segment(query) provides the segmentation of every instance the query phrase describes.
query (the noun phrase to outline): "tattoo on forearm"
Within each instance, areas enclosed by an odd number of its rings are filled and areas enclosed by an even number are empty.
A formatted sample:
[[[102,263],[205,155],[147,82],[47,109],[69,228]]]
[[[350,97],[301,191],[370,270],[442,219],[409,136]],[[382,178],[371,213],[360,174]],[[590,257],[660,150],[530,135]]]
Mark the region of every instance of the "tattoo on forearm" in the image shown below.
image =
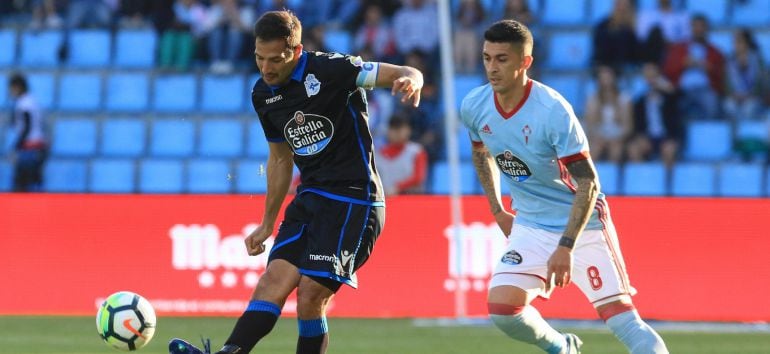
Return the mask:
[[[474,150],[472,154],[472,160],[480,182],[482,186],[490,206],[491,211],[493,215],[503,210],[499,196],[495,189],[497,176],[495,168],[491,162],[492,157],[488,150]]]
[[[598,184],[595,172],[590,160],[580,160],[568,164],[567,168],[570,174],[577,183],[577,189],[564,236],[571,238],[576,239],[583,230],[591,215],[595,205],[598,192]]]

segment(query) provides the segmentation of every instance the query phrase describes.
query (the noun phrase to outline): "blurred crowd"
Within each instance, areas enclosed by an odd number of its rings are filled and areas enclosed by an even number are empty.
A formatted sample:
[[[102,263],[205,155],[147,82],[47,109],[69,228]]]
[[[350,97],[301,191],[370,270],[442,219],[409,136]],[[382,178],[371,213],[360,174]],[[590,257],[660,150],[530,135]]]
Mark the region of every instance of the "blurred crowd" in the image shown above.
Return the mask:
[[[409,140],[424,149],[428,165],[444,158],[439,55],[438,8],[434,0],[27,0],[0,1],[0,22],[5,25],[27,26],[33,29],[61,29],[65,34],[74,28],[92,27],[113,29],[143,27],[154,27],[159,34],[158,57],[159,70],[177,71],[206,70],[216,73],[257,70],[253,63],[251,26],[260,14],[270,10],[289,9],[297,13],[304,26],[303,44],[307,50],[329,51],[327,33],[343,30],[351,36],[351,52],[373,61],[379,60],[414,66],[424,72],[426,80],[421,106],[416,109],[397,104],[388,91],[373,90],[369,98],[372,130],[377,143],[386,148],[385,156],[393,155],[393,148],[392,135],[388,130],[408,125]],[[678,2],[659,0],[656,7],[641,12],[634,0],[615,0],[611,12],[592,26],[591,91],[584,107],[579,107],[595,160],[616,162],[658,160],[670,165],[679,159],[687,122],[698,120],[727,120],[734,122],[765,119],[770,98],[767,70],[751,28],[735,28],[732,53],[722,53],[709,39],[710,22],[704,15],[685,12]],[[515,19],[530,26],[536,38],[535,55],[539,63],[550,54],[538,37],[547,30],[528,6],[532,0],[452,0],[453,32],[455,69],[458,74],[483,76],[481,57],[482,33],[489,24],[504,18]],[[737,142],[747,157],[758,151],[766,155],[767,144]],[[420,171],[420,183],[403,190],[423,192],[426,174]],[[414,166],[421,166],[420,153],[412,153]],[[537,79],[541,68],[536,64],[529,76]],[[633,79],[641,83],[641,90],[630,90]],[[59,56],[67,59],[66,39]],[[388,124],[392,117],[397,117],[395,125]],[[415,176],[405,176],[412,183]]]

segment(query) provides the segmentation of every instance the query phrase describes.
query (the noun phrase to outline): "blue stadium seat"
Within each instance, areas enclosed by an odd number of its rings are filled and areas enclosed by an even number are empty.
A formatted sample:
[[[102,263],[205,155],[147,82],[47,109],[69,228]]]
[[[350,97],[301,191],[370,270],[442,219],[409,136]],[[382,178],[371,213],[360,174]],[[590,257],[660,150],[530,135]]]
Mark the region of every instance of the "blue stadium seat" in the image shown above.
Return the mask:
[[[101,152],[103,156],[126,157],[136,157],[144,154],[146,143],[146,125],[143,120],[131,119],[117,119],[111,118],[103,121],[102,126],[101,139]]]
[[[667,174],[666,168],[662,163],[653,162],[651,163],[627,163],[624,168],[623,175],[622,190],[625,195],[656,196],[667,195],[667,190],[666,186]]]
[[[611,14],[615,0],[592,0],[590,5],[590,17],[592,24],[596,24]]]
[[[756,27],[767,27],[767,24],[770,23],[770,0],[750,0],[746,1],[733,1],[732,24],[737,26]]]
[[[454,80],[455,92],[455,99],[456,107],[459,109],[465,96],[473,89],[484,84],[485,80],[483,76],[479,75],[456,75]]]
[[[264,162],[241,160],[237,168],[237,172],[234,178],[236,179],[236,190],[240,193],[265,193],[267,190],[267,180]]]
[[[70,33],[68,64],[74,67],[100,68],[106,66],[110,63],[112,50],[111,45],[111,36],[109,32],[105,30],[75,30]]]
[[[736,139],[754,139],[766,142],[770,142],[770,126],[768,126],[768,122],[761,121],[747,120],[741,120],[737,122],[735,130],[735,135]]]
[[[451,183],[448,163],[444,161],[439,161],[434,164],[431,173],[431,192],[434,194],[451,194]],[[460,192],[463,194],[476,194],[480,188],[473,165],[469,162],[462,162],[460,165]]]
[[[116,36],[114,64],[118,67],[125,68],[149,68],[153,67],[155,63],[157,38],[156,31],[148,29],[143,29],[135,30],[123,29],[118,32]]]
[[[720,196],[731,197],[761,197],[763,193],[763,166],[759,164],[723,163],[719,167],[718,193]]]
[[[351,34],[345,30],[336,30],[332,29],[328,30],[324,33],[324,45],[328,50],[332,52],[347,53],[351,53],[352,41]]]
[[[699,13],[705,15],[706,17],[712,25],[720,25],[725,23],[727,19],[729,0],[687,0],[686,3],[685,9],[688,13],[693,14]]]
[[[170,112],[182,112],[191,111],[196,108],[197,96],[197,81],[195,77],[191,75],[171,75],[167,76],[156,77],[155,81],[154,96],[153,104],[155,109],[159,111]]]
[[[761,52],[761,57],[765,60],[766,65],[770,65],[770,30],[764,31],[755,31],[755,38]]]
[[[592,50],[591,37],[591,33],[587,30],[575,30],[571,31],[558,31],[552,32],[548,40],[548,54],[546,64],[547,67],[553,69],[560,69],[577,70],[587,68],[590,60]],[[569,3],[570,1],[564,2]]]
[[[151,138],[150,154],[153,156],[164,157],[191,157],[194,151],[195,139],[195,126],[193,122],[179,119],[158,120],[153,122]]]
[[[16,48],[17,38],[15,30],[6,29],[2,29],[0,32],[0,68],[12,66],[15,62],[16,58]]]
[[[8,77],[5,72],[0,72],[0,83],[5,83],[0,85],[0,109],[4,109],[11,104],[8,95],[9,95],[7,81],[8,83]]]
[[[107,79],[106,109],[113,111],[119,111],[142,112],[147,110],[149,106],[149,80],[147,75],[143,73],[114,73]]]
[[[13,171],[14,167],[10,162],[3,160],[0,163],[0,192],[6,192],[12,190],[13,180]]]
[[[243,111],[244,107],[244,103],[249,96],[250,90],[245,89],[243,76],[238,75],[230,75],[226,76],[214,75],[205,75],[202,80],[202,98],[201,108],[206,111],[211,112],[230,112]]]
[[[260,122],[258,119],[255,119],[248,124],[249,130],[247,152],[248,156],[253,157],[266,158],[269,154],[269,146],[265,136]]]
[[[197,159],[188,161],[188,186],[187,191],[191,193],[227,193],[231,190],[232,180],[234,174],[227,161],[216,159]]]
[[[601,187],[601,191],[606,195],[617,195],[620,191],[620,168],[618,164],[611,162],[596,162],[595,165],[598,175]]]
[[[586,17],[587,0],[572,0],[568,1],[556,0],[545,0],[542,16],[544,24],[560,26],[561,25],[572,25],[589,24],[585,22]]]
[[[733,53],[734,49],[733,42],[733,31],[729,30],[714,30],[709,33],[708,37],[710,42],[721,51],[723,55],[728,56]]]
[[[725,159],[731,154],[733,142],[731,129],[729,123],[725,122],[707,121],[699,121],[690,123],[687,128],[685,157],[690,160],[711,161],[716,161]]]
[[[46,110],[54,109],[56,87],[54,75],[52,73],[44,72],[35,72],[27,76],[30,92],[34,97],[42,108]]]
[[[146,159],[141,162],[139,177],[139,191],[143,193],[182,193],[184,189],[183,179],[184,181],[184,166],[180,160],[172,159]]]
[[[135,161],[130,159],[94,159],[91,164],[90,191],[100,193],[131,193],[135,191],[135,172],[136,170]]]
[[[640,0],[638,1],[637,2],[637,7],[638,11],[657,9],[659,0]]]
[[[241,155],[243,151],[243,141],[244,137],[243,124],[240,120],[232,119],[210,119],[202,121],[200,132],[199,155],[206,157],[235,157]]]
[[[67,156],[88,157],[95,154],[97,141],[97,125],[94,120],[85,118],[78,118],[74,119],[58,119],[54,122],[51,151],[54,156]]]
[[[546,85],[556,90],[572,105],[574,111],[579,114],[583,111],[585,104],[585,100],[584,79],[577,75],[567,74],[547,74],[542,76],[542,82]]]
[[[43,190],[47,192],[69,192],[73,193],[86,191],[87,181],[87,166],[85,161],[81,160],[74,160],[52,159],[46,162],[44,169],[44,183]]]
[[[20,63],[25,66],[40,67],[51,67],[55,66],[59,63],[58,52],[62,44],[62,35],[61,31],[55,30],[49,31],[27,31],[22,34],[21,52],[20,59]]]
[[[101,108],[102,80],[100,74],[82,73],[65,73],[60,77],[59,88],[59,109],[73,111],[93,111]]]
[[[672,175],[672,180],[671,191],[673,196],[691,196],[710,197],[715,195],[716,189],[716,173],[713,164],[707,163],[679,163],[673,166]]]

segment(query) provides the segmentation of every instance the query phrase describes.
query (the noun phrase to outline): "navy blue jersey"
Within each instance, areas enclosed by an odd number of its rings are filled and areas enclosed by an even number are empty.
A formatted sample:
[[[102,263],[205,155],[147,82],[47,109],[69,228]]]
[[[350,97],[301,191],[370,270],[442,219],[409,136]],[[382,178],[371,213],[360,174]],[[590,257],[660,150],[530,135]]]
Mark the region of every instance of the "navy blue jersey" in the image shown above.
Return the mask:
[[[252,102],[269,142],[286,142],[294,152],[294,162],[300,171],[301,183],[297,193],[314,192],[334,199],[352,201],[364,204],[380,205],[384,200],[381,184],[374,162],[373,143],[368,126],[367,104],[364,90],[357,85],[357,76],[362,69],[367,71],[369,63],[364,63],[359,57],[347,56],[337,53],[303,52],[289,81],[281,86],[270,86],[261,79],[255,83],[252,93]]]

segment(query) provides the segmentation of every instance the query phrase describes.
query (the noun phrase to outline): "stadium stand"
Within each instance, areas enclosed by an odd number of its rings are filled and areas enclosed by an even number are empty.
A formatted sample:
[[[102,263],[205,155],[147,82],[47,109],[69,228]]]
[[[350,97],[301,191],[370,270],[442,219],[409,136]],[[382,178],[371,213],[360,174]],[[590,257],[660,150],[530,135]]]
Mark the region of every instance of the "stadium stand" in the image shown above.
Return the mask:
[[[139,191],[145,193],[180,193],[184,192],[184,182],[185,178],[183,161],[175,159],[145,159],[140,162],[139,183]]]
[[[15,61],[17,41],[16,32],[11,30],[6,29],[2,29],[0,32],[0,67],[11,66]]]
[[[187,190],[191,193],[225,193],[230,192],[232,176],[231,169],[227,161],[218,159],[195,159],[189,161],[187,166],[188,170]]]
[[[189,112],[194,110],[198,101],[198,81],[195,76],[187,74],[180,75],[156,76],[154,83],[154,91],[153,104],[156,111],[163,112]]]
[[[148,110],[149,106],[149,80],[148,75],[144,73],[126,72],[114,72],[107,80],[105,109],[114,112],[144,112]]]
[[[51,152],[53,156],[71,157],[90,157],[95,155],[96,150],[98,130],[96,121],[88,118],[75,118],[73,119],[60,119],[56,121],[53,127],[53,142],[51,148]]]
[[[672,174],[671,192],[673,196],[689,196],[710,197],[715,195],[716,187],[716,172],[713,164],[703,163],[679,163],[673,167]]]
[[[71,33],[69,43],[69,53],[68,64],[77,68],[101,68],[110,64],[112,50],[111,35],[108,31],[102,30],[76,30]]]
[[[763,196],[763,166],[759,164],[729,163],[722,163],[719,168],[719,172],[718,195],[728,197],[759,197]]]
[[[685,157],[690,160],[707,161],[717,161],[727,159],[732,151],[732,134],[730,126],[727,122],[721,121],[700,121],[690,123],[687,128]]]
[[[622,191],[626,195],[655,196],[660,196],[668,194],[667,182],[668,176],[667,170],[663,164],[656,162],[651,162],[647,163],[628,163],[624,166],[623,175]]]
[[[20,64],[23,66],[32,67],[53,67],[58,65],[58,52],[63,40],[62,32],[56,31],[42,31],[38,32],[32,31],[26,31],[22,33]]]
[[[618,164],[610,162],[596,162],[595,165],[600,180],[601,190],[605,195],[616,195],[620,193],[619,184],[621,176],[620,173],[620,167]]]
[[[88,175],[87,168],[87,161],[80,159],[58,159],[54,158],[47,161],[44,170],[44,190],[48,192],[58,192],[81,193],[87,190]]]
[[[133,159],[120,159],[98,158],[91,161],[90,178],[90,186],[89,191],[99,193],[130,193],[135,191],[136,165]]]
[[[195,144],[196,136],[195,125],[192,121],[177,119],[165,119],[153,121],[150,146],[150,155],[157,157],[188,157],[192,156],[195,150]]]
[[[434,194],[449,194],[451,191],[450,184],[451,184],[449,168],[449,164],[444,161],[439,161],[434,166],[430,177],[432,189],[431,192]],[[478,188],[480,188],[474,168],[470,162],[462,162],[460,165],[460,189],[462,194],[474,194],[479,193]]]
[[[240,112],[244,110],[244,103],[249,96],[250,90],[246,90],[243,76],[235,75],[222,76],[218,75],[205,75],[202,79],[202,85],[201,110],[208,112]]]
[[[69,72],[61,75],[59,83],[59,91],[58,109],[65,111],[74,111],[78,112],[95,111],[101,109],[102,97],[102,76],[97,73]]]
[[[115,45],[115,54],[114,65],[120,68],[151,68],[155,63],[155,50],[157,42],[157,36],[153,30],[122,30],[117,33]]]
[[[137,119],[115,118],[110,118],[102,122],[101,129],[101,155],[109,157],[138,157],[144,154],[146,150],[146,142],[147,130],[145,121]]]
[[[242,155],[244,134],[242,121],[233,119],[208,119],[201,122],[200,137],[200,142],[198,146],[198,152],[200,156],[207,157],[237,157]]]

